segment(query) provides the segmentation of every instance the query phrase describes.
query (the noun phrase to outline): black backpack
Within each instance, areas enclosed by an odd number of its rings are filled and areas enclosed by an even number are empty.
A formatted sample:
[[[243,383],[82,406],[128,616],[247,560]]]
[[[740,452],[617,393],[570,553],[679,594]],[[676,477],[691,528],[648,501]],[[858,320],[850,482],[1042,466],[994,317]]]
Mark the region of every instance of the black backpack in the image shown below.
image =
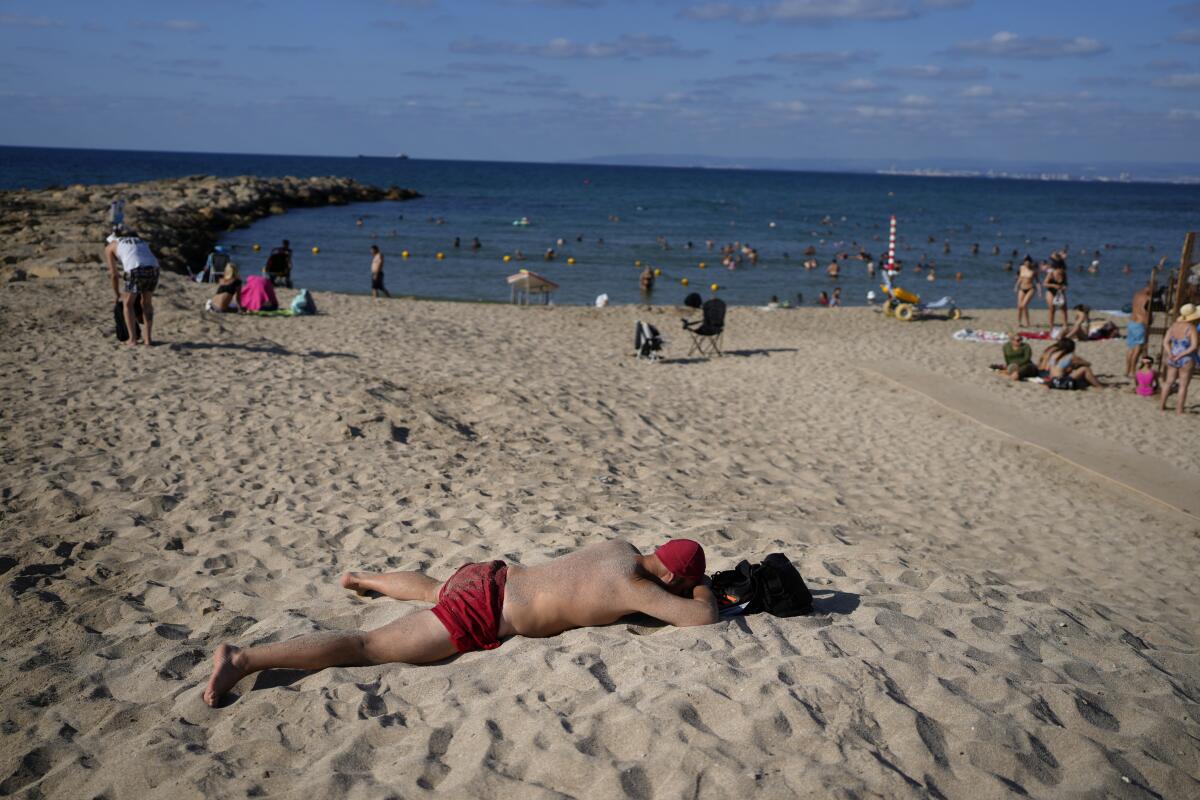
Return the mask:
[[[765,611],[775,616],[788,617],[809,613],[812,608],[812,596],[799,572],[783,553],[775,553],[767,556],[761,564],[754,565],[743,559],[734,569],[717,572],[712,577],[713,589],[721,609],[729,609],[746,604],[740,613],[751,614]]]

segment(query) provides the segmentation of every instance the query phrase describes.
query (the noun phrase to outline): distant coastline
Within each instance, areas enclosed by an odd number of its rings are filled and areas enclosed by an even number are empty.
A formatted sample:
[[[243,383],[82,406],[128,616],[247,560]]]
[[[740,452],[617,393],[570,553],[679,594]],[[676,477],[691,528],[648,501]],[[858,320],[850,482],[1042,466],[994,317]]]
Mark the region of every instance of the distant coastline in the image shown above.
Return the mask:
[[[81,152],[96,154],[107,153],[125,157],[143,154],[162,159],[181,157],[269,159],[343,159],[349,162],[383,161],[397,163],[414,161],[455,163],[605,166],[687,169],[823,173],[834,174],[1039,181],[1044,182],[1200,185],[1200,163],[1096,163],[989,161],[963,158],[926,159],[728,157],[697,154],[660,154],[652,153],[590,156],[554,161],[499,160],[428,158],[415,159],[403,153],[392,155],[354,154],[350,155],[279,154],[120,150],[83,148],[50,148],[20,145],[0,145],[0,178],[10,166],[5,161],[19,157],[20,151],[56,152],[66,155]],[[31,183],[16,184],[0,182],[0,188],[42,188]],[[125,180],[124,175],[114,175],[96,182]]]
[[[985,162],[968,159],[949,159],[936,163],[914,159],[816,159],[738,158],[698,155],[630,154],[582,158],[568,163],[614,166],[781,171],[905,176],[909,177],[962,178],[1098,183],[1143,183],[1189,185],[1200,185],[1200,164],[1145,164],[1026,162]]]

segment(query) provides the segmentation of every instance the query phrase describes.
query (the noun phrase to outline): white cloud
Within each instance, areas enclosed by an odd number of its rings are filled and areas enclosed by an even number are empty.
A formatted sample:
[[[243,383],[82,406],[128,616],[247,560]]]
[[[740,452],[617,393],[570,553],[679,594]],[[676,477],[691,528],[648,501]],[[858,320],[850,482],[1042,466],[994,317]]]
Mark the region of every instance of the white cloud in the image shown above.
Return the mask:
[[[1175,108],[1168,111],[1167,118],[1171,120],[1195,121],[1200,120],[1200,110],[1194,109],[1181,109]]]
[[[6,14],[0,16],[0,27],[22,27],[43,28],[62,27],[63,23],[44,16],[31,16]]]
[[[900,99],[900,103],[904,106],[916,108],[926,108],[931,106],[935,103],[929,96],[914,94],[909,94]]]
[[[800,24],[826,24],[839,21],[862,20],[900,20],[915,17],[918,13],[911,4],[902,0],[780,0],[779,2],[750,5],[730,3],[708,3],[691,6],[681,11],[681,16],[689,19],[705,21],[731,20],[747,24],[777,23]]]
[[[478,38],[459,40],[451,43],[450,50],[456,53],[483,55],[516,55],[560,59],[579,59],[696,58],[707,54],[706,50],[688,50],[680,47],[673,37],[640,33],[636,34],[623,34],[612,42],[575,42],[566,38],[555,38],[545,44],[530,44]]]
[[[876,106],[865,106],[861,105],[854,108],[855,114],[864,119],[896,119],[915,118],[921,116],[922,112],[917,109],[884,105]]]
[[[985,85],[973,85],[966,88],[960,93],[962,97],[971,98],[977,98],[990,97],[994,95],[994,90],[991,86]]]
[[[1008,31],[1002,31],[985,40],[969,40],[957,43],[949,51],[958,55],[1026,59],[1042,59],[1095,56],[1107,52],[1109,48],[1098,40],[1087,37],[1024,37]]]
[[[859,78],[849,80],[841,83],[833,87],[836,92],[843,93],[866,93],[877,92],[887,88],[869,79]]]
[[[876,54],[870,51],[860,50],[854,51],[843,50],[839,51],[800,51],[775,53],[765,60],[771,63],[805,67],[812,71],[818,71],[872,61],[876,58]]]
[[[132,23],[133,27],[144,30],[191,33],[206,31],[208,26],[198,21],[185,19],[169,19],[162,21],[137,21]]]
[[[989,71],[983,66],[945,66],[926,64],[891,67],[881,70],[882,74],[892,77],[931,80],[955,81],[960,80],[977,80],[986,77]]]
[[[774,101],[769,104],[769,109],[773,111],[794,114],[801,114],[809,111],[809,106],[802,101],[796,100],[789,100],[787,101]]]
[[[1191,44],[1200,44],[1200,29],[1190,29],[1179,32],[1172,37],[1172,40],[1178,43]]]
[[[1188,90],[1200,90],[1200,74],[1196,73],[1188,74],[1173,74],[1153,81],[1153,85],[1157,87],[1164,88]]]

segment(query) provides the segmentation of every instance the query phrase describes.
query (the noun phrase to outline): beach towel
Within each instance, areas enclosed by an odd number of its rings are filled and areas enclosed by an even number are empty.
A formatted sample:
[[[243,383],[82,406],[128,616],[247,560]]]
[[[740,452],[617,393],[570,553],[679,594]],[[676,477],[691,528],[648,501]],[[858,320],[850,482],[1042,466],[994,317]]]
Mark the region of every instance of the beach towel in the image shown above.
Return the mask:
[[[278,309],[278,303],[271,281],[266,277],[258,275],[252,275],[245,278],[238,300],[239,306],[245,311],[251,312],[260,311],[273,311]]]
[[[968,329],[962,329],[953,333],[952,336],[955,340],[961,341],[994,344],[1004,344],[1008,342],[1009,338],[1007,333],[1003,332]]]
[[[925,304],[925,309],[929,309],[938,310],[952,306],[954,301],[951,296],[944,296],[936,301]]]

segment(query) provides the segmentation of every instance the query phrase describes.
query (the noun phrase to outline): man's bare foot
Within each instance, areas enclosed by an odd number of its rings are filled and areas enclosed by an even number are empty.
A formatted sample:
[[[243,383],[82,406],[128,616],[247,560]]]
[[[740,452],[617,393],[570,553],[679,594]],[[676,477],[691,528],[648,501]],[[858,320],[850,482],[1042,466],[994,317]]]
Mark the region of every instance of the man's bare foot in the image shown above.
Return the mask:
[[[357,573],[351,572],[345,572],[340,578],[340,583],[343,588],[354,591],[360,596],[366,596],[370,590],[363,588],[358,579]]]
[[[211,707],[216,707],[226,692],[247,674],[239,664],[241,660],[241,648],[226,644],[220,644],[214,654],[214,668],[208,684],[203,693],[203,701]]]

